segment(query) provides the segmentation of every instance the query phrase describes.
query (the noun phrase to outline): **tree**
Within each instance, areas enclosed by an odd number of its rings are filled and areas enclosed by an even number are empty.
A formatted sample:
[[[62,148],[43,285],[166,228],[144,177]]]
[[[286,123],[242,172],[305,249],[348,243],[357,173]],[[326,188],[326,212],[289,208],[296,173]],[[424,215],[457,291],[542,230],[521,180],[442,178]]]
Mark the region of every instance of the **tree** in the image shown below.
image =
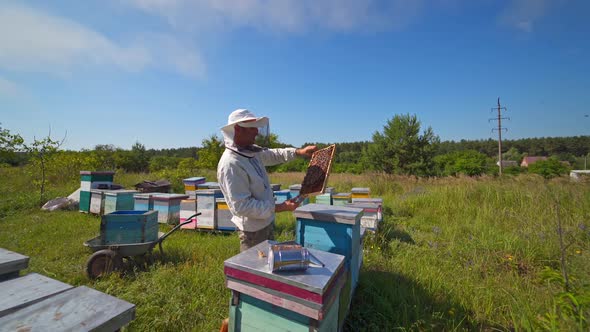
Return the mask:
[[[539,174],[540,175],[547,179],[560,176],[568,172],[568,167],[561,163],[558,159],[551,157],[550,159],[538,161],[528,166],[529,173]]]
[[[474,150],[466,150],[464,151],[458,151],[443,155],[438,156],[434,158],[436,165],[438,175],[445,175],[443,176],[462,174],[470,176],[482,175],[485,171],[487,156]]]
[[[502,159],[505,160],[511,160],[515,161],[520,164],[524,156],[523,154],[519,152],[519,150],[515,147],[510,147],[507,152],[503,153],[502,155]]]
[[[199,150],[198,155],[198,164],[201,168],[210,169],[216,169],[219,161],[224,150],[224,144],[223,140],[216,135],[211,135],[210,137],[203,140],[202,143],[203,147]]]
[[[397,115],[392,119],[388,121],[384,128],[383,133],[377,132],[373,135],[373,141],[365,151],[369,169],[383,171],[387,173],[404,174],[420,176],[432,175],[434,167],[433,159],[439,139],[429,126],[420,136],[420,123],[415,115]]]
[[[5,164],[14,165],[18,164],[16,152],[20,151],[23,147],[24,140],[20,135],[16,134],[11,134],[8,129],[3,129],[0,125],[0,164]]]
[[[51,138],[51,132],[49,132],[48,136],[40,140],[34,139],[33,145],[28,146],[24,145],[31,158],[30,161],[30,165],[32,168],[32,174],[34,178],[33,183],[39,187],[40,191],[40,205],[44,204],[44,198],[47,175],[46,173],[49,161],[50,163],[53,156],[58,150],[65,140],[65,135],[63,141],[56,141]]]

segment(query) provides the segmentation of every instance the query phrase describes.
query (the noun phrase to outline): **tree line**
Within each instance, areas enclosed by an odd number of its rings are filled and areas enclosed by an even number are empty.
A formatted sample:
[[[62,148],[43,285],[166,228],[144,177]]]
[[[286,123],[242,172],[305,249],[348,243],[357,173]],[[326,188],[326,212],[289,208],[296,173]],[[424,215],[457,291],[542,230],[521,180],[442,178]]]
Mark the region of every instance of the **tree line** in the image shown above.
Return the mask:
[[[441,141],[430,127],[423,129],[417,115],[401,114],[389,119],[381,131],[376,131],[370,141],[336,143],[336,152],[332,172],[360,173],[370,171],[419,176],[432,176],[497,174],[497,141],[492,139],[480,140]],[[50,136],[27,145],[21,136],[0,127],[0,166],[13,166],[40,165],[51,174],[51,167],[55,168],[55,174],[67,174],[56,169],[67,169],[73,172],[80,170],[120,170],[128,172],[162,172],[181,169],[185,173],[196,172],[200,169],[215,169],[218,161],[224,150],[223,139],[216,135],[205,138],[200,147],[188,147],[165,149],[148,149],[138,141],[128,150],[110,145],[98,145],[91,149],[79,151],[63,151]],[[526,156],[550,156],[552,166],[560,168],[551,172],[559,174],[566,172],[568,168],[585,169],[590,150],[590,136],[575,136],[571,137],[552,137],[530,138],[503,141],[503,159],[519,162]],[[297,159],[291,162],[268,168],[272,172],[305,171],[307,160]],[[257,142],[271,148],[291,146],[280,141],[278,135],[271,133],[265,140]],[[303,145],[315,144],[321,149],[331,144],[324,142],[308,142]],[[508,169],[506,173],[521,173],[523,168]]]

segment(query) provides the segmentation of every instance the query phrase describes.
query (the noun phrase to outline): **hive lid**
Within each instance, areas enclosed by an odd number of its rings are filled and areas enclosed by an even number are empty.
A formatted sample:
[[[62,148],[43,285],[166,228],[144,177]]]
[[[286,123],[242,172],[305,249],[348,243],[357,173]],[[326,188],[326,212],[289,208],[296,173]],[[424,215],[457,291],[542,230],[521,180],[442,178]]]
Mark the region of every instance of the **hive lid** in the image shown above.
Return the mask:
[[[363,209],[343,206],[339,206],[320,204],[314,204],[316,203],[300,206],[293,212],[296,218],[310,219],[325,222],[332,222],[348,224],[359,224],[361,218],[363,214]]]
[[[275,242],[271,242],[267,240],[239,254],[228,259],[224,263],[225,275],[240,280],[249,279],[249,281],[258,280],[263,284],[266,279],[270,283],[274,281],[293,286],[321,295],[327,291],[332,281],[338,274],[344,263],[345,256],[319,250],[308,248],[309,252],[313,255],[325,265],[324,267],[311,267],[303,271],[289,271],[274,273],[271,272],[268,265],[268,252],[270,244]],[[264,257],[260,257],[259,251],[263,253]]]
[[[189,198],[189,195],[182,194],[166,193],[157,193],[152,196],[154,200],[160,200],[158,201],[169,200],[175,200],[173,199],[180,200]]]

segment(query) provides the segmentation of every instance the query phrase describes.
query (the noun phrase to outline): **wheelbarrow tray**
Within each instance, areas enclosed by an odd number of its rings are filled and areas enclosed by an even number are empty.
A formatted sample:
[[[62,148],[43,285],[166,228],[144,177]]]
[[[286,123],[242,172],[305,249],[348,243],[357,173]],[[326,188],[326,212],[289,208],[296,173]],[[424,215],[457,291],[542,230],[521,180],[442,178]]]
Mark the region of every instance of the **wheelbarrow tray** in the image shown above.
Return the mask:
[[[110,249],[114,251],[119,255],[123,257],[128,257],[140,255],[144,254],[152,250],[158,243],[162,241],[166,233],[162,232],[158,232],[158,239],[154,241],[138,243],[124,244],[101,244],[101,237],[100,235],[94,238],[84,242],[84,246],[88,247],[94,252],[105,249]]]

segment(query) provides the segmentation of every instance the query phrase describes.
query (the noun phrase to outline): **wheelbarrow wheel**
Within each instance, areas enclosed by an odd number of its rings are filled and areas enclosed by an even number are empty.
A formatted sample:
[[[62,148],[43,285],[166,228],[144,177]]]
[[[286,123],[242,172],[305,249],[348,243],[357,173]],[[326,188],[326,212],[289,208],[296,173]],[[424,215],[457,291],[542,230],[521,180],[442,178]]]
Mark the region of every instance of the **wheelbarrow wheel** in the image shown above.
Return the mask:
[[[87,276],[91,279],[95,279],[101,276],[104,276],[109,274],[122,266],[122,257],[118,256],[116,252],[112,250],[108,249],[96,251],[87,261],[86,268]]]

